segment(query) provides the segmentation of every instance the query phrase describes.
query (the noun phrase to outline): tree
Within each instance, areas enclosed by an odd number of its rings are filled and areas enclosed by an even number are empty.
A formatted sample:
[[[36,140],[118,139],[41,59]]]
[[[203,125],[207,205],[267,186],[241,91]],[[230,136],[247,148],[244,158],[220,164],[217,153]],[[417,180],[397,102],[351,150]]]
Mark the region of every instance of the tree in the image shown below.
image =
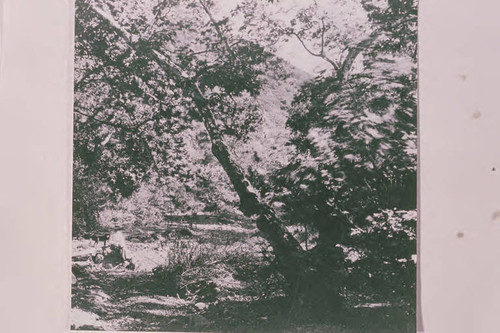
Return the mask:
[[[411,150],[414,143],[414,73],[400,73],[398,59],[387,59],[387,53],[403,54],[410,43],[386,43],[395,39],[381,22],[400,19],[407,13],[398,9],[381,9],[363,1],[364,23],[338,30],[345,24],[333,21],[315,3],[301,11],[285,26],[258,11],[275,5],[266,3],[242,2],[238,9],[246,19],[238,32],[228,17],[219,18],[214,13],[215,4],[208,0],[129,1],[123,0],[78,0],[76,10],[75,143],[76,175],[92,174],[111,192],[121,196],[130,196],[144,180],[176,178],[193,187],[204,180],[188,138],[196,137],[196,149],[210,150],[239,198],[239,209],[247,216],[254,217],[257,226],[272,247],[278,269],[288,282],[288,290],[300,302],[322,314],[340,306],[346,259],[340,245],[348,248],[352,226],[396,202],[373,192],[375,188],[392,197],[401,198],[401,185],[410,184],[415,160]],[[262,188],[251,172],[246,172],[233,154],[234,147],[230,143],[246,141],[260,120],[258,101],[270,72],[277,76],[284,75],[282,63],[273,53],[273,44],[291,38],[296,38],[312,57],[322,60],[331,67],[314,81],[306,83],[297,94],[290,111],[289,123],[297,153],[290,165],[276,176],[274,190]],[[304,250],[297,239],[287,230],[283,218],[309,224],[319,231],[318,245],[310,251]],[[277,200],[283,201],[288,215],[280,216],[270,203]],[[257,21],[259,37],[250,32]],[[83,177],[77,180],[88,185],[93,179]],[[386,156],[393,158],[397,169],[393,168]],[[354,64],[361,56],[364,66]],[[405,38],[406,30],[402,29],[400,38]]]
[[[129,195],[139,179],[147,178],[151,169],[160,176],[174,174],[179,177],[190,178],[189,168],[183,168],[183,131],[202,123],[210,141],[211,151],[225,172],[240,200],[240,210],[248,216],[257,216],[256,223],[271,245],[280,262],[281,272],[291,281],[295,281],[297,257],[302,251],[299,244],[284,227],[272,208],[263,202],[232,155],[225,141],[229,135],[244,139],[256,120],[254,101],[262,86],[261,75],[270,56],[258,45],[232,35],[226,19],[216,20],[211,12],[212,3],[203,0],[193,1],[164,1],[151,8],[138,9],[139,4],[116,0],[104,3],[97,1],[80,1],[77,5],[77,56],[75,105],[76,121],[82,128],[77,133],[75,154],[97,169],[100,176],[123,195]]]
[[[329,21],[328,7],[323,8],[316,2],[311,3],[286,22],[274,20],[267,5],[260,8],[265,24],[252,24],[254,16],[248,10],[243,10],[250,28],[261,32],[270,27],[273,31],[271,44],[295,38],[311,57],[321,60],[325,68],[315,80],[304,84],[289,109],[290,115],[288,123],[293,133],[292,143],[296,148],[296,154],[290,164],[275,175],[273,191],[269,191],[269,200],[283,202],[287,219],[307,226],[317,232],[316,245],[309,253],[314,269],[319,274],[315,278],[322,285],[340,292],[345,286],[370,285],[372,293],[382,294],[385,299],[394,293],[412,306],[415,300],[415,266],[410,257],[416,253],[415,231],[416,219],[416,1],[389,1],[384,7],[382,2],[364,1],[357,4],[367,15],[353,25],[359,29],[350,37],[351,29],[333,29],[335,22]],[[345,254],[338,254],[341,248]]]

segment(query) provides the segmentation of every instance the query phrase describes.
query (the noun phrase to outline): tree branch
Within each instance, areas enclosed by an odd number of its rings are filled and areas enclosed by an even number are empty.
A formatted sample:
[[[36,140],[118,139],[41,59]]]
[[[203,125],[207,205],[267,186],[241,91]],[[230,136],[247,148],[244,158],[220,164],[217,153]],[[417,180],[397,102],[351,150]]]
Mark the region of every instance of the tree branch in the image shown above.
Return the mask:
[[[218,34],[220,39],[225,45],[228,51],[234,60],[235,56],[235,55],[228,43],[216,21],[212,15],[209,9],[206,5],[203,0],[199,0],[199,2],[208,16],[217,33]]]
[[[346,57],[342,62],[337,72],[337,77],[341,83],[346,80],[348,72],[350,71],[355,60],[358,55],[364,50],[368,48],[379,35],[379,34],[376,30],[370,34],[370,36],[359,43],[355,46],[350,49]]]
[[[91,119],[97,122],[102,124],[107,125],[116,129],[116,128],[138,135],[140,139],[143,143],[147,151],[150,156],[153,163],[153,166],[158,173],[160,173],[160,169],[153,154],[148,142],[140,133],[137,128],[131,128],[126,126],[122,124],[119,124],[98,118],[92,115],[90,115],[75,109],[74,112]],[[103,146],[109,141],[114,131],[105,138],[101,144]]]
[[[322,57],[321,51],[320,53],[315,53],[307,47],[305,43],[302,39],[296,32],[292,32],[293,35],[296,36],[296,37],[302,45],[305,50],[312,55],[316,57]]]
[[[188,77],[183,73],[181,67],[170,60],[170,58],[156,50],[151,50],[147,48],[143,48],[139,53],[143,53],[151,59],[155,61],[167,74],[175,74],[179,78],[184,79]],[[123,38],[127,45],[137,54],[139,49],[137,45],[133,40],[132,35],[124,29],[108,14],[101,9],[94,5],[90,5],[89,10],[93,11],[96,15],[108,24],[119,36]]]
[[[262,202],[241,168],[230,154],[227,146],[223,141],[222,134],[217,126],[215,117],[207,104],[207,100],[197,82],[186,74],[183,69],[173,63],[164,55],[156,49],[144,48],[137,52],[137,44],[133,42],[131,35],[127,32],[105,13],[101,10],[91,5],[91,10],[108,23],[112,29],[122,37],[129,47],[137,53],[141,53],[153,61],[168,75],[174,76],[188,91],[193,93],[194,102],[198,108],[212,143],[212,152],[224,169],[240,199],[240,208],[248,217],[258,213],[258,217],[256,221],[257,226],[266,236],[276,254],[281,260],[284,267],[283,272],[287,277],[295,276],[297,272],[294,268],[300,255],[303,251],[299,243],[283,225],[272,208]]]
[[[91,70],[87,70],[83,76],[79,81],[74,83],[74,91],[76,91],[80,89],[86,82],[84,81],[86,80],[92,76],[92,75],[97,73],[103,69],[103,66],[96,66],[95,68]]]
[[[321,50],[320,52],[323,57],[324,55],[324,37],[326,29],[323,18],[321,18],[322,25],[321,38]]]
[[[154,155],[149,145],[149,144],[148,140],[147,140],[140,135],[139,136],[140,138],[143,142],[147,151],[151,158],[153,163],[154,168],[159,175],[160,173],[160,169],[157,163]]]
[[[331,65],[332,65],[335,70],[338,71],[339,69],[338,65],[331,59],[327,57],[324,53],[323,36],[324,32],[322,34],[322,41],[321,50],[318,54],[309,49],[303,40],[297,33],[293,32],[292,31],[292,35],[294,35],[299,41],[307,52],[313,56],[318,57],[326,61]]]
[[[131,132],[132,133],[134,133],[138,130],[127,126],[122,124],[116,123],[102,119],[99,118],[93,115],[88,114],[80,111],[75,107],[74,112],[81,115],[91,119],[99,123],[110,126],[114,128],[116,128]]]

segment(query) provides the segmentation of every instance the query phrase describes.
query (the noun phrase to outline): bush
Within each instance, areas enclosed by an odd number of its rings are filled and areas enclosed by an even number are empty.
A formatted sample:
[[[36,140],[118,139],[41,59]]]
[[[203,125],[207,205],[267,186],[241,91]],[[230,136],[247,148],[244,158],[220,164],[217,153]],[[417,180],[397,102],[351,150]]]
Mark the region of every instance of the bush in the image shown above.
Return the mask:
[[[366,296],[370,295],[375,302],[385,302],[406,307],[414,310],[416,299],[416,264],[411,257],[416,254],[416,211],[385,210],[367,218],[369,225],[353,235],[351,239],[352,249],[356,249],[356,259],[346,263],[349,271],[349,279],[347,287],[356,293],[360,293]]]
[[[211,256],[206,248],[195,242],[179,240],[174,242],[169,248],[169,255],[167,263],[153,269],[153,275],[154,279],[161,283],[166,293],[173,295],[177,295],[184,298],[190,297],[199,298],[208,301],[215,300],[216,292],[216,285],[211,279],[210,275],[203,268],[207,258]]]
[[[181,280],[181,274],[185,271],[185,267],[180,263],[177,263],[173,265],[165,265],[159,266],[153,269],[153,277],[162,284],[162,288],[164,289],[167,294],[174,295],[178,294],[180,290]]]

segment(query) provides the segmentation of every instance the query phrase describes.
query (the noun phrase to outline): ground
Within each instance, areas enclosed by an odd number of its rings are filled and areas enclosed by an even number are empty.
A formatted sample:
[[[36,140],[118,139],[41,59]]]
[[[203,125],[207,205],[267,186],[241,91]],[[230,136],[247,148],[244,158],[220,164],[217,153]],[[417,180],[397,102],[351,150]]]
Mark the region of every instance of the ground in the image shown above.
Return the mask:
[[[250,220],[239,219],[223,223],[211,217],[171,219],[163,223],[144,225],[129,225],[112,232],[108,247],[116,249],[116,239],[123,237],[127,255],[134,264],[133,270],[128,264],[108,254],[103,263],[96,264],[92,258],[102,245],[86,239],[73,239],[73,263],[72,270],[75,277],[72,290],[72,329],[81,330],[189,331],[244,332],[399,332],[414,332],[413,321],[406,316],[404,311],[388,307],[352,307],[328,322],[312,322],[307,318],[290,311],[291,305],[280,288],[280,279],[270,267],[266,252],[261,250],[267,246]]]

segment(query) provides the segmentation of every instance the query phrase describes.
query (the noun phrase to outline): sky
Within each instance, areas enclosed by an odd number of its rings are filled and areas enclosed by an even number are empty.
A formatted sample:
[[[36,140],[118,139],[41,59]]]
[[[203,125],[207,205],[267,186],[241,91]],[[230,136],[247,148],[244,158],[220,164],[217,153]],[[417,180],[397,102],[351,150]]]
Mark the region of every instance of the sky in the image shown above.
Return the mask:
[[[268,9],[276,19],[289,20],[294,17],[297,11],[310,5],[317,3],[327,14],[329,19],[335,22],[338,22],[339,26],[347,25],[351,25],[358,22],[363,23],[367,20],[365,13],[356,0],[279,0],[271,4],[264,0],[259,0],[266,4],[266,9]],[[331,65],[324,60],[310,55],[302,46],[297,39],[292,39],[286,43],[281,44],[276,54],[286,60],[296,67],[310,74],[315,75],[320,71],[326,69],[331,69]],[[213,0],[220,9],[219,15],[224,16],[230,16],[230,12],[239,4],[244,0]]]
[[[366,26],[367,19],[366,14],[360,5],[358,0],[275,0],[274,3],[269,3],[268,0],[255,0],[257,5],[261,5],[271,18],[285,22],[288,22],[297,15],[298,11],[316,3],[320,9],[325,13],[326,21],[333,25],[330,31],[336,32],[347,32],[349,40],[355,43],[357,38],[366,36],[366,32],[361,31],[360,27]],[[314,76],[323,70],[330,70],[332,67],[328,62],[318,57],[315,57],[308,53],[296,38],[290,38],[288,42],[284,42],[277,45],[277,50],[276,54],[290,63],[299,69]],[[217,20],[227,16],[231,17],[231,11],[245,0],[213,0],[217,9],[212,14]],[[141,7],[147,8],[156,5],[158,0],[141,0],[139,2]],[[234,22],[235,30],[241,25],[242,19],[236,17],[229,21]],[[330,57],[338,57],[338,54],[329,54]],[[131,6],[135,2],[130,2]]]

